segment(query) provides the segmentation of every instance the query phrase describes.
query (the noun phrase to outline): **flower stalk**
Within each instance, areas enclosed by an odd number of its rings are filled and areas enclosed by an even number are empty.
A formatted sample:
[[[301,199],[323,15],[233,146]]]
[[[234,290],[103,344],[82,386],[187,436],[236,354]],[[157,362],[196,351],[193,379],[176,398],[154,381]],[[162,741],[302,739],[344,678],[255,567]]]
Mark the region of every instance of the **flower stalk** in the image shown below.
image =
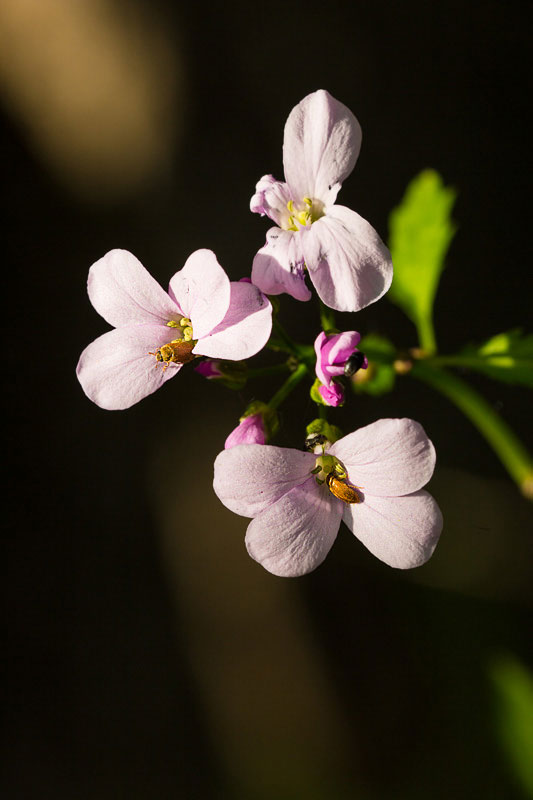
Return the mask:
[[[456,375],[427,363],[415,362],[409,374],[431,386],[445,396],[459,408],[470,420],[491,446],[526,498],[533,500],[533,461],[529,453],[508,425],[494,410],[481,395],[468,384]]]
[[[286,398],[302,380],[308,372],[308,367],[304,364],[300,364],[292,374],[287,379],[277,392],[272,397],[268,404],[271,409],[275,410],[283,403]]]

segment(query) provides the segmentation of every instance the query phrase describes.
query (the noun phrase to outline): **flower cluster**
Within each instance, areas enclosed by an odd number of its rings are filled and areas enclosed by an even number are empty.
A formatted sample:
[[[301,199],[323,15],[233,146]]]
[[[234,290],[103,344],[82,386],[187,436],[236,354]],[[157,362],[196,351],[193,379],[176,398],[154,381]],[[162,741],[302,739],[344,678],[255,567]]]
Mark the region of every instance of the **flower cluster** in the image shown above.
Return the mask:
[[[353,313],[382,298],[392,283],[392,265],[389,252],[374,229],[354,211],[336,203],[338,192],[356,163],[361,143],[361,128],[352,112],[323,89],[306,96],[291,112],[285,126],[283,146],[284,183],[267,174],[259,180],[250,204],[252,212],[267,216],[274,222],[251,264],[251,277],[231,282],[211,250],[199,250],[189,256],[183,268],[172,276],[167,293],[130,252],[115,249],[96,262],[89,271],[88,295],[96,311],[113,327],[83,350],[76,372],[85,394],[102,409],[125,409],[157,390],[190,363],[206,379],[240,391],[253,376],[286,372],[286,380],[267,403],[257,399],[248,405],[215,462],[214,489],[223,504],[236,513],[252,518],[245,539],[250,555],[276,576],[305,575],[323,561],[337,534],[341,520],[372,553],[393,568],[417,567],[431,556],[443,525],[437,503],[423,489],[435,467],[435,450],[420,425],[409,419],[384,419],[345,436],[325,420],[326,406],[337,407],[346,401],[344,382],[368,367],[367,357],[358,347],[362,336],[355,330],[341,331],[326,323],[312,346],[293,343],[276,318],[279,303],[268,298],[282,293],[307,302],[315,289],[322,309]],[[311,397],[321,409],[320,418],[308,424],[305,451],[268,445],[280,425],[277,409],[301,380],[312,375]],[[252,370],[245,362],[265,347],[290,355],[285,363]]]

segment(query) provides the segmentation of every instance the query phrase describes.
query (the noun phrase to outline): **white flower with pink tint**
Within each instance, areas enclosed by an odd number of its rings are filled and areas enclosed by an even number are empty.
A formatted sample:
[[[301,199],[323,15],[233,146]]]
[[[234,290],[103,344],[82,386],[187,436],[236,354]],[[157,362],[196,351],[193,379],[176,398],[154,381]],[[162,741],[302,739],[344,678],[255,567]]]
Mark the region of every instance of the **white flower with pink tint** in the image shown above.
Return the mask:
[[[168,294],[132,254],[124,250],[112,250],[93,265],[89,271],[88,286],[89,297],[95,309],[115,329],[100,336],[83,351],[77,367],[78,378],[87,396],[100,407],[113,410],[125,409],[152,393],[180,371],[183,365],[200,355],[229,360],[240,360],[256,354],[267,343],[271,330],[271,304],[258,288],[248,282],[231,282],[211,250],[195,251],[187,260],[185,266],[171,278]]]
[[[252,518],[246,533],[246,544],[249,554],[272,574],[290,577],[306,574],[322,563],[334,542],[342,519],[361,542],[377,557],[392,567],[409,568],[420,566],[431,557],[442,529],[442,515],[435,500],[422,488],[431,478],[435,463],[435,452],[432,444],[419,424],[409,419],[383,419],[331,443],[327,442],[314,453],[266,445],[240,445],[219,454],[215,462],[214,490],[223,504],[235,513]]]
[[[267,294],[287,293],[299,300],[308,300],[312,296],[305,282],[305,269],[322,300],[327,306],[342,311],[356,311],[376,301],[386,293],[392,281],[392,265],[389,252],[374,229],[358,213],[334,203],[341,185],[355,165],[361,145],[361,127],[350,110],[324,90],[319,90],[305,97],[291,112],[285,125],[283,151],[285,182],[276,181],[271,175],[264,176],[257,184],[250,206],[252,211],[270,217],[277,225],[268,231],[266,244],[257,254],[253,262],[252,281]]]

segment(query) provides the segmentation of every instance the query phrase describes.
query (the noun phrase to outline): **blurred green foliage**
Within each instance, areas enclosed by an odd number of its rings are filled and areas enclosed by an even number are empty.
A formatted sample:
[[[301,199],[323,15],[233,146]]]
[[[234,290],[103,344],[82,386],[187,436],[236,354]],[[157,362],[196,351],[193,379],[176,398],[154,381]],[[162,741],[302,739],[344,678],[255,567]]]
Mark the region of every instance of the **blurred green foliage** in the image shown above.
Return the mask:
[[[367,370],[360,369],[351,380],[352,389],[357,393],[365,393],[377,396],[391,391],[394,387],[396,374],[393,365],[396,354],[396,349],[392,343],[384,337],[377,334],[369,334],[361,339],[359,349],[367,356],[369,365]]]
[[[436,349],[432,318],[433,304],[446,253],[456,229],[450,216],[456,196],[455,190],[445,186],[441,177],[436,171],[428,169],[423,171],[411,181],[401,202],[389,215],[389,245],[394,266],[394,278],[387,297],[402,309],[417,327],[421,347],[431,353]]]
[[[514,774],[521,784],[527,796],[533,798],[533,675],[515,658],[508,656],[495,662],[490,669],[490,676],[495,690],[497,702],[498,725],[497,730],[501,745]]]
[[[499,380],[515,384],[521,384],[533,389],[533,334],[523,334],[521,330],[516,329],[505,333],[498,334],[481,345],[469,345],[460,352],[459,358],[464,358],[465,365]]]

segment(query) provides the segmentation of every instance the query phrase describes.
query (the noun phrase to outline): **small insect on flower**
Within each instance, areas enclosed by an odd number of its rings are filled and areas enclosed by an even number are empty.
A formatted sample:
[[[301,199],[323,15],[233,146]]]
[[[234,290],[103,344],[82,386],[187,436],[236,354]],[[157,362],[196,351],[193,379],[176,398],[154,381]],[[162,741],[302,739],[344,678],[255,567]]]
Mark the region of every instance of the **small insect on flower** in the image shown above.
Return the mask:
[[[306,437],[305,442],[305,448],[311,452],[314,452],[316,447],[324,446],[327,441],[327,437],[323,434],[317,433],[311,433]]]
[[[347,377],[352,377],[355,373],[359,371],[363,365],[366,358],[364,353],[360,351],[356,350],[346,361],[344,367],[344,375]]]
[[[156,368],[159,362],[164,362],[163,371],[167,370],[169,362],[184,364],[194,360],[195,356],[192,351],[196,343],[193,341],[187,341],[183,339],[177,339],[163,345],[154,352],[148,353],[155,356],[156,360]]]
[[[352,504],[361,502],[361,499],[354,487],[349,485],[338,477],[334,470],[326,477],[326,484],[331,493],[336,497],[346,503]]]

